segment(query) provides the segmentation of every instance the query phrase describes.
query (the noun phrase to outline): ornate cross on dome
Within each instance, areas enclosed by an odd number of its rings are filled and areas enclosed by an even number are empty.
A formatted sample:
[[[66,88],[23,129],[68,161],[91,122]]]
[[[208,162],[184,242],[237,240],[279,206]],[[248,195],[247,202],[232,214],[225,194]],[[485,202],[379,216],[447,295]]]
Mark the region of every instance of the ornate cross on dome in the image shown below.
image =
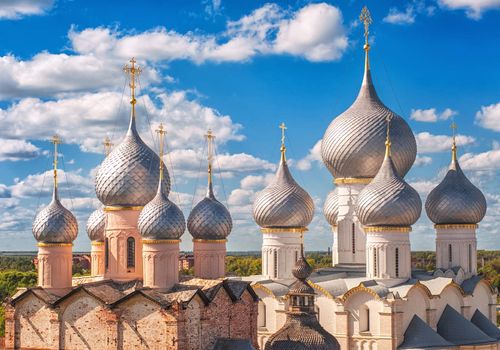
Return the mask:
[[[135,118],[135,107],[136,101],[135,97],[136,79],[142,72],[141,68],[137,66],[135,66],[136,61],[134,57],[128,62],[132,63],[130,65],[126,64],[123,68],[123,71],[128,75],[130,75],[130,81],[129,86],[131,90],[131,98],[130,102],[132,105],[132,114]]]
[[[456,133],[457,125],[453,120],[450,126],[452,130],[452,160],[455,161],[456,161],[457,157],[456,150],[457,152],[456,141]]]
[[[60,137],[56,134],[51,138],[51,142],[54,146],[54,157],[53,164],[54,168],[53,170],[54,176],[53,174],[54,180],[54,187],[57,188],[57,175],[58,155],[58,144],[62,143]]]
[[[373,23],[372,18],[370,12],[367,7],[368,6],[364,6],[359,17],[360,21],[364,24],[364,28],[365,44],[364,46],[365,50],[369,50],[368,38],[369,32],[369,26]]]
[[[390,124],[392,119],[389,115],[386,119],[386,139],[385,143],[386,147],[386,151],[385,156],[386,158],[391,156],[391,149],[390,130]]]
[[[107,135],[103,142],[105,153],[106,158],[110,153],[113,145],[113,144]]]
[[[162,157],[163,159],[164,140],[164,136],[167,132],[164,128],[163,124],[161,122],[160,124],[156,130],[154,130],[158,133],[159,141],[159,150],[160,166],[159,164],[160,170],[160,180],[163,180],[164,176],[163,171],[163,164]]]
[[[279,126],[282,132],[281,142],[281,146],[280,151],[281,149],[281,155],[283,160],[286,160],[285,154],[286,150],[285,143],[285,130],[287,129],[285,124],[283,121]]]
[[[205,136],[207,140],[207,145],[208,165],[208,178],[209,186],[212,182],[212,163],[214,151],[214,145],[213,141],[215,138],[215,134],[214,136],[212,132],[210,128],[205,135]]]

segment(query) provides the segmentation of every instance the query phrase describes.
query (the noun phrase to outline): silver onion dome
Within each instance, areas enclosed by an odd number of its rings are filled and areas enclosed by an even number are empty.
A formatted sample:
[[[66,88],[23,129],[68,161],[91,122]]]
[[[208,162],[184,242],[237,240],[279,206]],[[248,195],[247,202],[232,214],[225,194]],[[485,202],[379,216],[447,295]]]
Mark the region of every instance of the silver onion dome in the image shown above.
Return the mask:
[[[67,244],[72,243],[77,236],[78,232],[78,225],[75,216],[61,204],[58,195],[57,187],[54,187],[53,197],[51,202],[37,214],[32,226],[32,231],[36,240],[41,243],[60,243]]]
[[[380,169],[373,180],[359,193],[357,201],[356,211],[359,221],[366,226],[410,226],[417,221],[421,213],[422,205],[421,200],[416,190],[406,183],[403,179],[397,172],[394,164],[390,155],[390,144],[386,151],[386,155]]]
[[[97,173],[95,185],[96,193],[99,200],[106,206],[144,206],[154,198],[158,186],[159,176],[158,170],[160,160],[157,154],[146,145],[139,135],[136,128],[135,118],[132,114],[128,131],[124,139],[105,159],[102,163]],[[167,171],[165,171],[164,184],[163,188],[167,196],[170,189],[170,179]]]
[[[142,210],[138,219],[138,229],[141,235],[144,239],[159,240],[174,240],[178,239],[183,235],[186,226],[184,216],[179,207],[169,200],[162,188],[163,186],[161,182],[158,187],[157,193],[153,200],[146,205]]]
[[[297,183],[292,176],[288,167],[283,150],[280,163],[274,179],[265,189],[258,193],[253,205],[253,216],[256,223],[263,228],[306,228],[313,219],[314,209],[314,204],[312,199],[308,193],[301,187]]]
[[[194,239],[211,240],[215,240],[226,239],[232,229],[232,219],[230,214],[226,207],[216,199],[210,181],[206,196],[193,208],[188,218],[187,225],[188,230]]]
[[[338,193],[337,189],[335,189],[330,192],[325,200],[324,205],[323,212],[325,217],[329,224],[333,226],[337,225],[337,220],[338,216],[339,206],[338,199],[339,201]]]
[[[430,192],[425,203],[425,209],[430,220],[436,224],[475,224],[481,221],[485,215],[487,206],[485,198],[482,192],[470,182],[461,169],[456,157],[456,146],[454,146],[452,160],[447,173],[441,183]]]
[[[88,236],[91,241],[102,242],[104,241],[104,235],[106,220],[106,215],[102,207],[92,212],[87,221],[87,232]]]
[[[332,121],[326,131],[322,140],[321,153],[323,161],[331,173],[336,178],[373,178],[378,171],[384,158],[385,122],[387,118],[391,118],[391,136],[395,141],[393,147],[399,151],[393,158],[395,168],[400,176],[404,176],[408,172],[415,160],[417,151],[415,138],[409,126],[405,120],[386,107],[378,97],[372,81],[368,59],[368,50],[366,50],[366,59],[364,77],[358,96],[352,105]]]

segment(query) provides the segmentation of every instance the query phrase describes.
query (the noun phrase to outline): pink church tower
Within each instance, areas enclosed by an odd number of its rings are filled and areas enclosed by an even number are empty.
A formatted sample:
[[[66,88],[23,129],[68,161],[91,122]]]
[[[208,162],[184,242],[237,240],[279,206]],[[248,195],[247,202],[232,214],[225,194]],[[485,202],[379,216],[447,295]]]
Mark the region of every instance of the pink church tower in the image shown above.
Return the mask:
[[[157,170],[160,163],[159,157],[142,140],[136,128],[136,100],[135,96],[136,80],[141,71],[135,64],[135,59],[131,59],[130,65],[125,66],[124,70],[130,77],[131,98],[130,102],[132,107],[129,128],[124,139],[105,159],[98,170],[95,187],[97,197],[104,205],[104,211],[106,215],[106,225],[104,235],[104,278],[125,281],[143,278],[141,234],[140,236],[137,226],[138,217],[143,207],[155,197],[158,188],[159,174]],[[167,196],[170,186],[169,174],[165,171],[162,189]]]
[[[184,232],[186,227],[183,213],[173,202],[169,200],[164,190],[163,173],[164,171],[162,162],[160,162],[160,178],[157,193],[153,200],[146,205],[139,216],[138,223],[138,228],[142,237],[143,253],[143,286],[166,291],[175,285],[179,280],[179,272],[178,267],[180,238]],[[166,132],[160,123],[158,131],[160,142],[160,160],[163,156],[163,137]]]
[[[213,141],[215,137],[209,129],[206,135],[208,146],[208,183],[206,197],[196,205],[191,212],[188,219],[187,226],[190,233],[193,237],[193,245],[195,265],[194,268],[195,276],[199,278],[212,279],[223,278],[225,275],[225,267],[226,247],[227,237],[230,233],[232,229],[232,221],[230,213],[225,206],[216,199],[213,191],[212,178],[212,166],[214,146]]]
[[[57,170],[58,154],[57,147],[60,142],[60,138],[56,135],[51,139],[54,146],[54,171],[53,194],[52,201],[38,213],[33,223],[32,231],[35,238],[38,242],[38,285],[55,294],[62,295],[71,289],[72,285],[72,243],[77,236],[78,232],[77,220],[73,214],[61,204],[58,193],[58,185]]]

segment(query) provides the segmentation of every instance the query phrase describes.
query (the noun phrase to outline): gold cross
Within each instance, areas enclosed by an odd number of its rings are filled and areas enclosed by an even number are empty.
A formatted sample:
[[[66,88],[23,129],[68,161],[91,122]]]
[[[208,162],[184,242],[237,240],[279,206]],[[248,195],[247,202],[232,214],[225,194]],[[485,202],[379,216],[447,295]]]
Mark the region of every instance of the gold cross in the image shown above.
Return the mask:
[[[129,86],[131,90],[131,98],[130,103],[132,104],[133,108],[133,114],[135,117],[135,107],[136,101],[135,97],[136,79],[142,72],[141,68],[137,66],[135,66],[136,61],[134,57],[129,61],[131,65],[126,64],[123,68],[123,70],[126,74],[130,75],[130,81]]]
[[[105,155],[108,156],[110,154],[113,144],[109,138],[109,137],[106,136],[106,137],[103,142],[103,143],[105,150]]]
[[[160,124],[156,130],[154,130],[158,133],[159,137],[160,151],[159,150],[160,164],[160,179],[163,180],[163,159],[162,161],[163,156],[164,140],[164,136],[167,132],[164,128],[163,124],[161,122]]]
[[[212,164],[214,149],[213,141],[215,137],[212,132],[209,128],[205,136],[207,139],[207,145],[208,165],[208,178],[209,186],[211,185],[212,181]]]
[[[367,7],[368,6],[364,6],[359,17],[360,21],[364,24],[364,28],[365,32],[364,31],[365,40],[365,44],[368,48],[368,44],[369,26],[373,23],[372,18],[370,12]]]
[[[56,133],[51,139],[51,143],[53,143],[54,147],[54,159],[53,163],[54,169],[53,167],[54,179],[54,187],[58,188],[57,187],[57,175],[58,155],[58,144],[61,144],[61,140],[59,136]]]
[[[287,129],[285,124],[283,121],[279,126],[279,127],[282,131],[282,136],[281,140],[283,146],[284,145],[285,137],[285,130]]]

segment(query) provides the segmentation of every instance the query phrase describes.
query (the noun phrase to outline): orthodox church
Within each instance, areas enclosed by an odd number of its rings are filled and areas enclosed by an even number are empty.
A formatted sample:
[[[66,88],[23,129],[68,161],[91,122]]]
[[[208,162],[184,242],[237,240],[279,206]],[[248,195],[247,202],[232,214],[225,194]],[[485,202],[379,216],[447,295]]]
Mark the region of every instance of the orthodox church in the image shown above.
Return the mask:
[[[415,160],[417,151],[415,137],[405,120],[385,106],[378,96],[371,77],[369,54],[368,31],[371,20],[368,10],[364,8],[360,17],[365,26],[365,63],[363,80],[357,97],[350,107],[331,122],[323,137],[321,151],[323,162],[334,177],[335,188],[327,195],[324,205],[324,214],[333,231],[333,266],[298,276],[294,264],[305,266],[301,252],[303,237],[313,217],[314,205],[310,196],[293,178],[288,167],[283,132],[280,162],[274,180],[256,196],[253,208],[254,221],[260,226],[263,237],[262,254],[262,274],[242,279],[251,282],[260,299],[258,313],[258,344],[261,349],[382,349],[500,349],[500,332],[496,325],[496,292],[489,283],[477,275],[476,230],[486,211],[486,198],[466,177],[459,166],[455,136],[451,152],[451,162],[445,177],[428,195],[425,205],[426,214],[435,225],[437,268],[434,272],[411,270],[410,228],[421,216],[422,203],[418,193],[403,179]],[[326,330],[328,337],[311,336],[306,326],[299,326],[293,312],[297,307],[297,302],[318,321],[314,328]],[[319,345],[296,346],[297,336],[308,345],[307,339],[323,339]],[[297,293],[297,276],[303,281],[301,293]],[[297,301],[296,294],[312,298]],[[331,344],[331,334],[339,345]]]

